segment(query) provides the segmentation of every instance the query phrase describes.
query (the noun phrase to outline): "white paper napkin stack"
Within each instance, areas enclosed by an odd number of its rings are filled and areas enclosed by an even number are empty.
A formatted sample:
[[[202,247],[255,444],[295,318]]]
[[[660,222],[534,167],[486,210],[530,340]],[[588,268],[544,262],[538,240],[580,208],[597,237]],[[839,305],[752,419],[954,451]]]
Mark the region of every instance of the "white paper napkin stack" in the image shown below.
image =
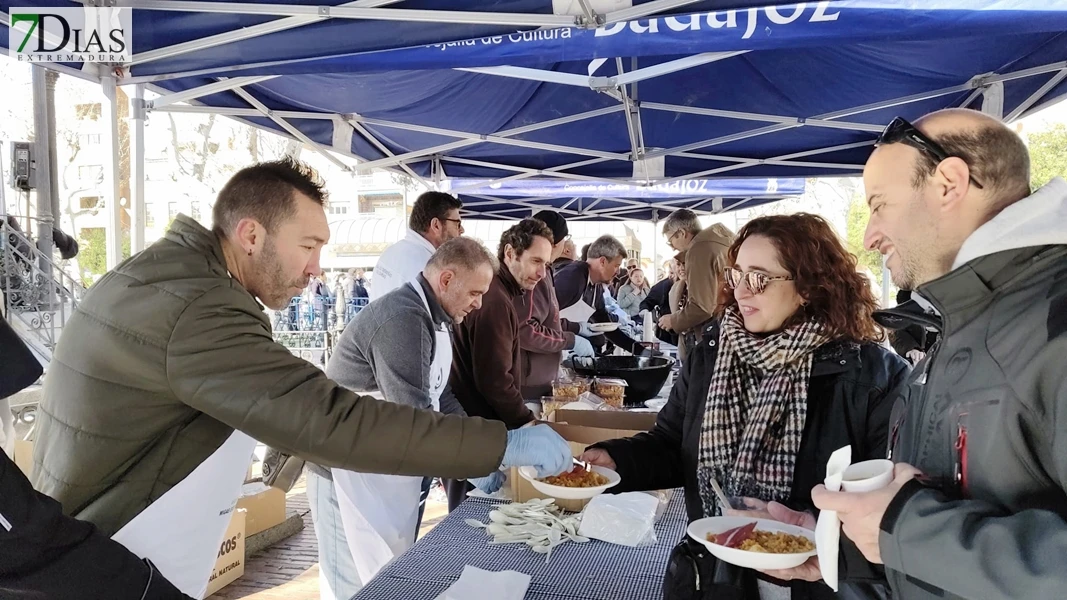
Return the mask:
[[[491,572],[467,565],[458,580],[438,596],[435,600],[523,600],[530,583],[531,577],[526,574],[514,571]]]

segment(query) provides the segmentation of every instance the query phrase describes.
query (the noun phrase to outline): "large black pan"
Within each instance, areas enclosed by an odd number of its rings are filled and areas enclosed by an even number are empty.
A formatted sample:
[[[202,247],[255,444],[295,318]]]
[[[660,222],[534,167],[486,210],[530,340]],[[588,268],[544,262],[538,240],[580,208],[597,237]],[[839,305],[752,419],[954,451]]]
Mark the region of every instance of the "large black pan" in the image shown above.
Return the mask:
[[[587,377],[615,378],[625,380],[627,385],[623,402],[628,406],[641,405],[658,394],[667,379],[675,361],[670,358],[662,356],[606,356],[594,358],[575,357],[565,362],[564,366],[571,368],[579,375]]]

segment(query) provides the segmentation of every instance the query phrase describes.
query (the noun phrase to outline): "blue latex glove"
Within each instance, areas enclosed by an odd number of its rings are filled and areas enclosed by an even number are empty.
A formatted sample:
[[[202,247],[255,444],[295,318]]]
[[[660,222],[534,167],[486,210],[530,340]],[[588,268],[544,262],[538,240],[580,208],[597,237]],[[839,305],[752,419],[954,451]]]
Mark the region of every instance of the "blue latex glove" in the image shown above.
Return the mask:
[[[595,354],[592,344],[586,338],[579,336],[575,336],[575,343],[571,351],[574,355],[584,357],[593,357]]]
[[[579,335],[586,338],[593,337],[600,334],[593,331],[590,327],[590,323],[585,322],[580,324],[580,328]]]
[[[501,465],[507,467],[533,466],[539,478],[557,475],[572,468],[573,458],[569,443],[547,425],[540,424],[532,427],[525,427],[507,432],[507,444]]]
[[[500,471],[495,471],[488,476],[480,478],[472,478],[468,480],[471,484],[475,485],[478,489],[487,494],[492,494],[499,490],[507,480],[506,474]]]

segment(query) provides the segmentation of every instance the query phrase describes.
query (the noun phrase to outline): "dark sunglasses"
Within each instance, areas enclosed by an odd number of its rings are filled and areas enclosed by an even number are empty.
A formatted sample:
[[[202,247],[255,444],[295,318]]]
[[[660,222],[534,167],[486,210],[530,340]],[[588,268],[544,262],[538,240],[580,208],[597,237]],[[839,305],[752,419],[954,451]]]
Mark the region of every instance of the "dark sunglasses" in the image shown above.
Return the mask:
[[[902,117],[896,117],[888,124],[878,138],[875,144],[877,146],[896,143],[903,143],[929,155],[940,163],[950,157],[961,158],[950,154],[939,144],[921,132],[908,121]],[[978,189],[983,189],[982,185],[970,174],[969,179]]]
[[[753,294],[758,295],[764,292],[768,284],[775,281],[793,281],[793,276],[784,276],[772,277],[760,272],[744,272],[735,268],[726,268],[724,272],[727,286],[731,289],[738,289],[743,279],[749,289]]]

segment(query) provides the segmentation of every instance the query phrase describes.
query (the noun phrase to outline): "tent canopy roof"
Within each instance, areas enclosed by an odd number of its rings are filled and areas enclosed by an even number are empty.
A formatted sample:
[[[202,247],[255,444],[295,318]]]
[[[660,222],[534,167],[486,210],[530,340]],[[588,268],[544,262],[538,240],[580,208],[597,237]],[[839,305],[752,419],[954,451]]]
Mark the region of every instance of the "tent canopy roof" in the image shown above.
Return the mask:
[[[838,0],[775,6],[756,1],[590,0],[596,15],[584,17],[579,3],[560,0],[363,0],[338,7],[290,0],[267,3],[119,0],[134,10],[134,61],[119,83],[148,83],[168,96],[149,104],[154,111],[215,111],[298,138],[314,147],[362,159],[360,170],[377,167],[401,170],[431,186],[448,178],[506,179],[549,178],[589,182],[670,183],[687,179],[742,178],[797,178],[859,174],[881,127],[897,114],[911,119],[944,107],[982,108],[1011,120],[1067,95],[1067,0],[927,0],[920,4],[886,0]],[[616,214],[631,206],[603,198],[582,214]],[[503,209],[471,200],[472,209],[489,214]],[[554,14],[553,7],[572,5],[574,14]],[[673,209],[669,199],[645,201]],[[53,0],[18,5],[56,5]],[[712,195],[692,199],[715,203]]]

